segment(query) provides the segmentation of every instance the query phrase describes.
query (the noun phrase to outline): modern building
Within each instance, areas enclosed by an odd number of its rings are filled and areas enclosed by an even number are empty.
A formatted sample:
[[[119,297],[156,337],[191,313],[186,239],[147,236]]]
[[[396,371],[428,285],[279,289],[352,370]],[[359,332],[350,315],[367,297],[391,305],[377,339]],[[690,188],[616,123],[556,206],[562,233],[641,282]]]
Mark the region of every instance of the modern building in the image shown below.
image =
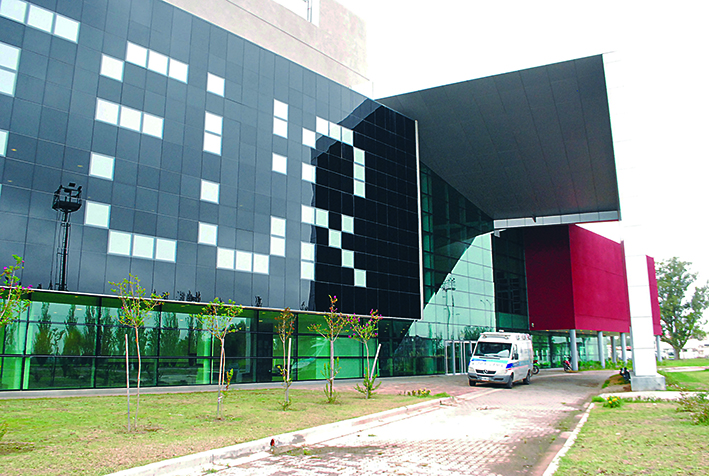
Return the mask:
[[[375,308],[384,317],[378,334],[380,376],[463,372],[474,341],[483,331],[495,329],[532,331],[539,358],[553,366],[571,354],[585,360],[604,360],[605,332],[615,337],[628,332],[628,298],[621,247],[573,225],[621,218],[602,55],[372,101],[355,90],[367,90],[363,23],[334,1],[116,0],[0,0],[0,257],[24,256],[23,285],[35,286],[29,310],[1,331],[1,389],[113,387],[123,385],[126,328],[117,323],[119,304],[111,285],[133,274],[147,290],[166,296],[142,330],[143,385],[192,385],[216,382],[218,348],[194,318],[204,303],[218,297],[245,306],[236,330],[226,341],[227,361],[236,382],[275,381],[282,350],[274,332],[275,319],[286,306],[298,315],[294,343],[294,378],[319,379],[330,351],[326,341],[311,329],[336,295],[340,312],[366,316]],[[364,347],[342,338],[336,343],[341,378],[362,376]],[[77,203],[80,192],[81,208],[64,215],[56,200]]]

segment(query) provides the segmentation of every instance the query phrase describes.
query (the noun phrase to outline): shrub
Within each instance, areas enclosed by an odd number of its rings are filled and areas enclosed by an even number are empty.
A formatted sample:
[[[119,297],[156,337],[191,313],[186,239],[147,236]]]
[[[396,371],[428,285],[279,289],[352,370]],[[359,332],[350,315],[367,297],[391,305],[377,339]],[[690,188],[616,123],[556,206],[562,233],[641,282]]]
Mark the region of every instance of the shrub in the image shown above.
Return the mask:
[[[694,395],[688,394],[683,394],[678,401],[678,406],[677,411],[689,413],[691,419],[694,424],[700,424],[709,425],[709,397],[707,393],[699,393]]]
[[[607,398],[603,404],[604,407],[611,408],[618,408],[622,406],[623,402],[623,400],[619,397],[615,396],[611,396]]]

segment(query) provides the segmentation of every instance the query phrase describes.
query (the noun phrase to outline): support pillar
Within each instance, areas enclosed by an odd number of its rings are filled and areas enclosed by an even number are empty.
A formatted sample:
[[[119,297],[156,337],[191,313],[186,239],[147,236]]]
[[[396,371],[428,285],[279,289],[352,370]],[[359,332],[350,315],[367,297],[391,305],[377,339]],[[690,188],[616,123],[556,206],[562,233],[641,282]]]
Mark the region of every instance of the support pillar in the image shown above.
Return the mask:
[[[622,333],[620,334],[621,340],[621,358],[624,364],[628,365],[627,364],[628,359],[627,358],[627,350],[626,333]]]
[[[598,331],[597,337],[598,343],[598,352],[599,358],[601,365],[602,368],[605,368],[605,349],[603,332],[602,331]]]
[[[656,345],[657,361],[661,362],[663,360],[661,352],[661,340],[659,335],[656,335],[655,337],[656,341]]]
[[[571,354],[570,359],[571,357],[571,362],[572,370],[578,371],[578,355],[576,335],[576,329],[569,329],[570,350]]]
[[[617,363],[616,340],[615,336],[610,336],[611,348],[611,360],[613,364]]]

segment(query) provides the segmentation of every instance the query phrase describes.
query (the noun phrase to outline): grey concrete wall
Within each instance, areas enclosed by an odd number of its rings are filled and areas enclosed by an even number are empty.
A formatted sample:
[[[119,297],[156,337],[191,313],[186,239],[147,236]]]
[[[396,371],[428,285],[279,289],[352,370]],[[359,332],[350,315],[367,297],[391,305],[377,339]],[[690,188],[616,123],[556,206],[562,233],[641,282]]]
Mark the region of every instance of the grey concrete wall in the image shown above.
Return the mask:
[[[366,38],[365,24],[362,20],[334,0],[320,0],[320,11],[319,26],[314,25],[283,6],[271,0],[165,0],[176,6],[308,68],[343,85],[356,89],[367,83]]]

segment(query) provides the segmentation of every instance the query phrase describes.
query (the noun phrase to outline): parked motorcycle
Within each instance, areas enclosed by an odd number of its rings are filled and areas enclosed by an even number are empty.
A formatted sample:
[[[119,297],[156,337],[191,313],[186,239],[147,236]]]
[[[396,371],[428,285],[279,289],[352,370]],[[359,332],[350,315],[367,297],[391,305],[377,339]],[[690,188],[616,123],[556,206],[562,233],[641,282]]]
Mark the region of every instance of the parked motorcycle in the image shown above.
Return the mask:
[[[538,374],[540,370],[540,366],[538,365],[538,361],[539,360],[535,359],[533,361],[533,367],[532,372],[534,375]]]
[[[569,372],[572,371],[572,367],[570,361],[567,359],[565,359],[563,363],[563,367],[565,372]]]

